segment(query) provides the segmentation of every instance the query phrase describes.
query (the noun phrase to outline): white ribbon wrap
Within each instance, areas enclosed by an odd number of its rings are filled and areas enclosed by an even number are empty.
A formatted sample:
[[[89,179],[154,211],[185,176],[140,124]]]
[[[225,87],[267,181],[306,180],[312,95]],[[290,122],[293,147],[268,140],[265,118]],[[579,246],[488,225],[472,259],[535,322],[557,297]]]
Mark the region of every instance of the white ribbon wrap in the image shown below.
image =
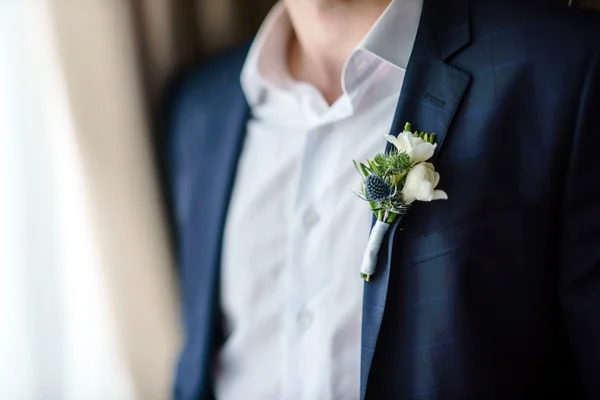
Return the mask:
[[[366,249],[363,258],[361,266],[361,273],[368,276],[372,275],[375,271],[379,251],[384,237],[390,226],[390,224],[377,220],[371,231]]]

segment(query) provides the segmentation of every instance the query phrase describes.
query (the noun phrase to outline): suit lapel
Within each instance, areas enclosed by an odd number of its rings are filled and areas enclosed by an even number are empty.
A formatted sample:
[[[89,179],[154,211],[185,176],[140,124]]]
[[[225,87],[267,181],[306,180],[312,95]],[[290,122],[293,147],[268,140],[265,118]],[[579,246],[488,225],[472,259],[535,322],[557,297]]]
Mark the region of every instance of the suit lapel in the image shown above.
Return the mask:
[[[407,69],[402,91],[397,106],[390,133],[395,135],[402,131],[405,123],[410,121],[414,129],[436,134],[437,149],[433,161],[439,156],[453,118],[459,107],[470,81],[470,75],[448,65],[445,61],[469,43],[470,37],[468,0],[425,0],[416,40]],[[390,228],[386,242],[382,246],[375,275],[364,287],[361,363],[361,399],[365,396],[369,374],[385,309],[390,273],[394,273],[390,268],[394,247],[394,239],[398,228],[402,223],[401,219]]]

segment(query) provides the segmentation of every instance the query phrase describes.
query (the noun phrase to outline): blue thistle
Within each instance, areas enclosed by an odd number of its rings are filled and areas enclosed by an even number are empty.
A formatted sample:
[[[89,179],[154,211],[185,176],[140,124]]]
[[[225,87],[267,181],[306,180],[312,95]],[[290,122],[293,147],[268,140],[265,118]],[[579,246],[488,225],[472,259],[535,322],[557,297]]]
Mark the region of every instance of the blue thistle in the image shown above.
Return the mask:
[[[388,184],[380,177],[376,175],[371,174],[366,177],[365,182],[365,191],[366,199],[371,202],[380,202],[386,200],[390,198],[392,193],[392,187]]]

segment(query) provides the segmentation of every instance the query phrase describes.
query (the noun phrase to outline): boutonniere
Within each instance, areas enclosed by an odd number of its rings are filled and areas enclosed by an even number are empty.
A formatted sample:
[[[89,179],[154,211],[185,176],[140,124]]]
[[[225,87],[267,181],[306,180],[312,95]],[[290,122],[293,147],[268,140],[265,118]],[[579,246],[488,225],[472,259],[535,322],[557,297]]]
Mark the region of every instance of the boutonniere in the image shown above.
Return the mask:
[[[393,146],[389,152],[377,154],[374,158],[366,161],[367,163],[353,162],[362,176],[361,192],[358,196],[368,202],[377,219],[372,229],[361,266],[361,277],[368,282],[374,273],[380,247],[386,232],[393,223],[407,213],[414,201],[427,201],[447,199],[447,194],[441,190],[435,190],[440,180],[440,175],[435,170],[433,164],[427,162],[433,155],[436,147],[434,134],[412,132],[411,124],[407,123],[403,131],[397,137],[386,134],[386,138]]]

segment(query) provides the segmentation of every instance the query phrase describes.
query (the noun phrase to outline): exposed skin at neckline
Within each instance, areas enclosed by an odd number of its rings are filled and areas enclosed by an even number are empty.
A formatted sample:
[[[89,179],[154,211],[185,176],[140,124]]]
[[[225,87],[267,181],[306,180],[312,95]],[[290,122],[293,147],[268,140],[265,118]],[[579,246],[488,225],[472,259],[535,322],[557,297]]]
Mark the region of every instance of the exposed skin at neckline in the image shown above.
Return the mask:
[[[321,92],[330,105],[342,95],[341,76],[345,61],[380,16],[391,2],[391,0],[283,0],[291,20],[293,29],[288,48],[288,67],[293,78],[313,85]]]

